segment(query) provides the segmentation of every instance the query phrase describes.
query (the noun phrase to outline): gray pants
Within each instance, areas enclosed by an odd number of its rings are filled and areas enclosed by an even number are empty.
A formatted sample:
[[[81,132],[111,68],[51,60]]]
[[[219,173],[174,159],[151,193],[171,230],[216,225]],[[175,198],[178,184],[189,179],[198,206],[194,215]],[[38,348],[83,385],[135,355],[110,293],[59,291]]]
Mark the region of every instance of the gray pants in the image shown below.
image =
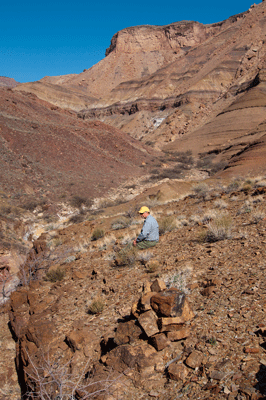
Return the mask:
[[[152,241],[144,240],[140,242],[136,242],[138,243],[136,245],[138,249],[143,250],[148,248],[153,247],[159,242],[157,241]]]

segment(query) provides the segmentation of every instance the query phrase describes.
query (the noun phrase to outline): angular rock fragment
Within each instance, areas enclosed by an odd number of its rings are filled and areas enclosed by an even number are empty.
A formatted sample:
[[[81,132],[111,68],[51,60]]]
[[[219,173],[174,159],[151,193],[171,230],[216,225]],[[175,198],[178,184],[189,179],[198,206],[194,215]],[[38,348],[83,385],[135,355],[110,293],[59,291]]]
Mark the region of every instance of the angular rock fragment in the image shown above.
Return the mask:
[[[140,327],[136,325],[135,321],[131,320],[124,323],[119,323],[119,324],[115,333],[114,342],[118,345],[129,343],[131,343],[138,339],[142,332],[141,328]]]
[[[121,372],[128,368],[135,368],[139,371],[150,367],[154,367],[157,360],[157,352],[155,348],[145,342],[144,342],[134,346],[128,344],[119,346],[112,350],[107,354],[106,361],[106,365],[112,367],[115,371]]]
[[[159,279],[157,279],[152,283],[151,287],[151,291],[154,292],[160,292],[166,289],[166,285],[164,281]]]
[[[190,366],[189,367],[194,369],[200,367],[201,363],[202,365],[203,358],[203,354],[199,351],[195,350],[191,352],[191,353],[186,360],[186,365]]]
[[[166,338],[165,334],[161,333],[157,334],[152,337],[151,338],[151,343],[155,348],[158,352],[159,351],[163,349],[169,345],[170,341]]]
[[[155,295],[157,293],[155,292],[149,292],[147,293],[142,295],[139,302],[139,308],[143,313],[143,311],[147,311],[151,309],[151,306],[150,301],[151,297]]]
[[[176,381],[180,381],[178,380],[184,381],[189,371],[187,367],[184,364],[180,363],[174,362],[170,364],[168,368],[168,374],[170,378],[171,379]]]
[[[194,317],[194,315],[186,299],[186,294],[176,289],[170,289],[162,292],[157,293],[156,295],[152,296],[150,301],[153,309],[159,316],[164,317],[184,317],[180,323],[187,321]]]
[[[176,341],[187,338],[189,335],[190,337],[190,329],[188,328],[185,328],[174,331],[170,331],[166,333],[167,339],[169,339],[171,341]]]
[[[154,335],[159,332],[159,330],[157,322],[157,317],[153,310],[150,310],[144,313],[139,316],[138,321],[141,326],[145,332],[148,337]]]

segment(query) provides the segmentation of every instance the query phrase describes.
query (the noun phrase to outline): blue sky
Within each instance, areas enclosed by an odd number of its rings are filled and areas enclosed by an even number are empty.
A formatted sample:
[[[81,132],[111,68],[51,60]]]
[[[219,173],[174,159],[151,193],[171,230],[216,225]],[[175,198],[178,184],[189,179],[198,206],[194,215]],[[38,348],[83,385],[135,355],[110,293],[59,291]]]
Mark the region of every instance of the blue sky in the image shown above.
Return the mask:
[[[192,20],[207,24],[221,21],[233,15],[246,11],[254,3],[248,0],[226,0],[222,2],[206,1],[172,1],[164,2],[157,0],[149,1],[137,0],[129,2],[119,0],[115,2],[107,1],[87,1],[81,0],[60,2],[48,0],[39,2],[35,0],[16,0],[2,3],[0,10],[0,76],[10,77],[20,82],[36,81],[45,76],[63,75],[73,73],[79,73],[95,64],[105,56],[105,50],[109,46],[112,36],[118,31],[129,26],[144,25],[164,25],[183,20]]]

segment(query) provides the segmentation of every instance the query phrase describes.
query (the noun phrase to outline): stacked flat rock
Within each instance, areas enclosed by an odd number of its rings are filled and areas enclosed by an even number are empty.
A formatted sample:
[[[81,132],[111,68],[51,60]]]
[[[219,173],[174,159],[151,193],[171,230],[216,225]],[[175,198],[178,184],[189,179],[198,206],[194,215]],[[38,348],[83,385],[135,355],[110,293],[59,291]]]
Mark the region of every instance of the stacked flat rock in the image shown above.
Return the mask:
[[[195,316],[191,309],[186,297],[185,293],[175,288],[167,289],[164,281],[157,279],[148,288],[146,287],[139,301],[133,304],[132,309],[132,315],[137,319],[119,323],[117,328],[114,339],[117,345],[131,343],[141,337],[146,339],[149,338],[149,341],[158,352],[170,344],[171,341],[177,341],[187,338],[190,334],[190,329],[185,324]]]

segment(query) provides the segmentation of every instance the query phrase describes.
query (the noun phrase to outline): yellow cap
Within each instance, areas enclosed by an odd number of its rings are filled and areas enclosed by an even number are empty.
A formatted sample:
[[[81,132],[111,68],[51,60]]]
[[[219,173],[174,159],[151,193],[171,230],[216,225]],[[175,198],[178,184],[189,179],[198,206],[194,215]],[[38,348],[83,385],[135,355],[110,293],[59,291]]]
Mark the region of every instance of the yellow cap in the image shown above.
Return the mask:
[[[142,206],[140,210],[139,211],[140,214],[142,214],[146,212],[150,212],[149,208],[145,206]]]

